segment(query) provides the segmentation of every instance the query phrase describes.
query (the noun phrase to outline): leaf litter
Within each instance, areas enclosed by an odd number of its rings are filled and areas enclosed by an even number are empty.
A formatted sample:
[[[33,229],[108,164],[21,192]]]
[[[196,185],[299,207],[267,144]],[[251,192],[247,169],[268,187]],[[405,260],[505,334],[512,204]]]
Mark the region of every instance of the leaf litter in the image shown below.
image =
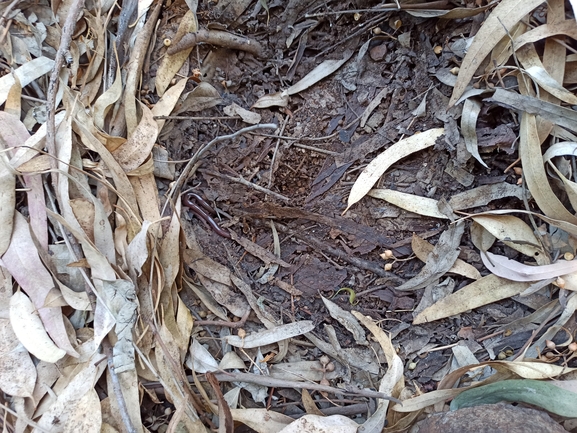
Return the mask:
[[[297,1],[290,7],[262,2],[203,4],[192,2],[117,4],[110,2],[6,2],[1,7],[3,74],[0,80],[1,117],[0,207],[0,386],[6,431],[209,431],[232,431],[237,421],[258,432],[331,430],[406,431],[428,411],[459,408],[505,400],[529,403],[557,415],[571,416],[575,390],[558,388],[555,381],[571,384],[577,351],[572,318],[577,307],[575,185],[574,60],[566,42],[575,37],[575,13],[561,2],[502,0],[455,7],[444,2],[378,7],[358,12],[340,9],[339,33],[318,39],[334,10]],[[427,28],[439,18],[460,20],[464,27],[433,44]],[[193,221],[179,197],[186,188],[200,190],[207,201],[197,202]],[[283,12],[289,32],[271,32]],[[382,48],[379,60],[364,56],[371,46]],[[271,199],[290,203],[292,207],[262,206]],[[442,324],[442,337],[433,337],[434,324]],[[424,29],[423,40],[412,39],[419,26]],[[448,324],[453,321],[460,330],[452,337]],[[341,302],[344,288],[355,302]],[[494,133],[486,146],[484,127]],[[382,75],[378,61],[391,69]]]

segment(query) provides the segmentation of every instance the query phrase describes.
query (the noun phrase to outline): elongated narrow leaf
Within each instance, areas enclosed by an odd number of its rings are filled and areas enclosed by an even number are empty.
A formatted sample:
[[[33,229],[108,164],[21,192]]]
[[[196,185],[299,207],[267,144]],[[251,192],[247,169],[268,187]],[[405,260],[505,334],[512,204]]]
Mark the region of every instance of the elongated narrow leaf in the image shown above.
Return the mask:
[[[386,171],[393,164],[411,154],[429,147],[433,146],[438,138],[444,133],[444,128],[436,128],[420,133],[399,141],[386,150],[374,159],[363,171],[353,186],[349,195],[347,207],[344,213],[354,204],[363,198],[371,189],[378,180]]]
[[[543,280],[577,272],[577,260],[569,261],[561,260],[555,263],[549,265],[535,266],[526,265],[510,259],[504,256],[500,256],[489,252],[481,252],[481,256],[484,264],[492,273],[500,277],[515,281],[527,282]]]
[[[467,149],[472,156],[485,167],[488,167],[479,154],[476,129],[477,119],[481,109],[481,103],[470,98],[465,100],[462,113],[461,124],[461,129],[465,143]]]
[[[542,212],[551,218],[560,219],[577,225],[577,218],[566,209],[549,185],[548,179],[543,165],[543,161],[536,123],[535,115],[523,113],[521,120],[520,135],[520,146],[519,151],[523,167],[523,174],[529,190]]]
[[[226,342],[231,345],[236,347],[251,348],[262,346],[278,342],[285,339],[294,337],[309,332],[314,329],[315,325],[312,321],[300,321],[270,329],[249,335],[243,338],[236,336],[230,336],[226,337]]]
[[[515,282],[498,277],[494,275],[488,275],[466,286],[454,293],[440,300],[417,315],[412,324],[419,324],[433,321],[448,317],[504,299],[517,295],[529,287],[529,283],[519,282]]]
[[[464,59],[460,69],[456,85],[455,86],[449,104],[453,106],[463,93],[474,75],[477,69],[485,58],[502,38],[507,36],[507,32],[526,15],[541,4],[544,0],[503,0],[498,5],[491,13],[475,36],[475,38]]]
[[[442,219],[447,219],[449,218],[438,210],[438,201],[434,199],[419,196],[388,189],[372,189],[368,194],[369,196],[384,200],[396,206],[408,211],[421,215]]]

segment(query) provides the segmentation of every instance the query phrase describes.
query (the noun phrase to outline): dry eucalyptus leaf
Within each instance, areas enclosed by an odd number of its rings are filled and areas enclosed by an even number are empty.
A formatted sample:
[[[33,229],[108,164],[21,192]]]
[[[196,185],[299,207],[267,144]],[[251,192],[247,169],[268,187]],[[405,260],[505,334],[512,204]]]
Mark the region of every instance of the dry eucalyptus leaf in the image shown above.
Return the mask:
[[[465,143],[467,149],[472,156],[485,167],[488,168],[486,164],[481,157],[479,153],[477,141],[477,133],[476,129],[477,123],[477,119],[481,110],[481,104],[477,101],[471,98],[467,98],[464,103],[461,120],[461,130]]]
[[[526,282],[544,280],[572,273],[577,272],[577,260],[570,261],[560,260],[550,265],[532,266],[523,264],[511,259],[488,252],[481,251],[481,257],[486,267],[494,274],[500,277],[515,281],[521,281]]]
[[[16,397],[31,397],[33,392],[37,376],[36,366],[32,360],[28,351],[19,341],[8,319],[0,319],[0,389],[6,393]]]
[[[348,197],[347,207],[343,213],[345,213],[351,206],[359,201],[371,190],[374,185],[390,166],[409,155],[427,148],[433,146],[438,138],[444,133],[444,128],[438,128],[425,131],[399,141],[390,147],[374,159],[369,164],[363,171],[355,182]]]
[[[245,123],[252,124],[256,124],[260,123],[261,119],[261,115],[257,113],[252,112],[241,107],[237,103],[232,103],[232,104],[223,108],[224,115],[233,116],[240,116]]]
[[[448,217],[439,211],[437,200],[425,197],[404,193],[394,190],[380,188],[378,189],[372,189],[366,194],[372,197],[384,200],[400,208],[413,213],[434,218],[444,219],[448,219]]]
[[[570,213],[561,202],[551,188],[543,164],[543,160],[541,152],[541,146],[538,135],[535,116],[524,112],[521,119],[519,152],[523,166],[523,175],[528,188],[537,204],[543,213],[549,217],[566,221],[577,225],[577,217]]]
[[[321,432],[342,433],[356,433],[360,426],[354,421],[348,417],[341,415],[322,416],[307,414],[293,422],[278,432],[279,433],[317,433]]]
[[[412,249],[419,260],[426,262],[428,255],[434,250],[434,246],[414,233],[413,235],[412,242]],[[479,271],[473,266],[460,259],[457,259],[452,267],[447,271],[450,272],[455,273],[475,280],[481,278]]]
[[[497,103],[501,105],[523,111],[529,114],[535,114],[560,126],[568,129],[572,131],[577,131],[577,114],[574,110],[557,105],[534,97],[522,95],[509,91],[498,88],[493,95],[488,101]]]
[[[281,325],[276,327],[248,335],[243,338],[237,335],[224,337],[225,341],[232,346],[246,348],[253,348],[275,343],[279,342],[283,340],[307,333],[313,330],[316,327],[312,321],[301,321],[285,325]]]
[[[330,315],[348,330],[353,336],[357,344],[368,345],[364,330],[355,318],[351,313],[339,307],[338,305],[322,296],[321,298]]]
[[[534,9],[544,2],[541,0],[502,0],[491,12],[475,36],[474,40],[465,57],[460,68],[458,77],[449,104],[454,105],[466,89],[478,68],[485,58],[502,38],[507,37],[507,31]]]
[[[379,392],[389,396],[398,397],[398,393],[404,386],[404,378],[403,374],[404,368],[402,360],[397,354],[390,338],[372,319],[357,312],[352,313],[362,324],[368,328],[379,343],[384,353],[387,360],[388,368],[386,373],[381,379],[379,387]],[[379,399],[377,409],[362,425],[364,431],[377,433],[382,431],[385,424],[389,402],[387,399]]]
[[[171,81],[187,60],[193,48],[183,50],[171,55],[171,54],[166,53],[163,58],[160,66],[156,74],[155,84],[156,90],[159,96],[163,96]],[[189,9],[184,15],[181,20],[177,31],[173,39],[174,41],[178,41],[187,33],[193,33],[197,31],[198,27],[198,22],[195,13]]]
[[[295,420],[287,415],[265,409],[261,409],[248,408],[244,409],[231,409],[231,413],[234,420],[244,424],[259,433],[265,433],[280,432],[283,428],[295,421]]]
[[[433,305],[425,309],[414,318],[413,325],[430,322],[462,313],[469,310],[517,295],[525,290],[529,285],[528,283],[514,282],[492,275],[488,275],[462,288],[456,292],[438,301]]]
[[[354,52],[353,50],[348,50],[343,53],[343,58],[338,60],[326,60],[324,61],[296,83],[288,88],[287,91],[288,95],[293,95],[299,93],[304,90],[335,72],[351,58]]]
[[[540,246],[540,244],[533,231],[524,221],[517,217],[509,215],[476,215],[471,218],[479,224],[493,236],[502,241],[510,247],[528,256],[543,260],[538,256],[546,257]]]
[[[442,276],[452,268],[459,255],[459,247],[462,235],[463,235],[465,226],[463,222],[459,222],[451,225],[446,231],[442,233],[437,244],[427,258],[424,268],[419,273],[419,274],[400,286],[394,289],[402,291],[415,290],[429,285]]]
[[[193,338],[189,350],[188,356],[186,362],[187,367],[197,373],[202,374],[211,371],[217,371],[219,368],[219,364],[204,346],[199,343],[196,338]]]
[[[10,302],[10,321],[12,328],[19,340],[29,352],[41,360],[54,363],[65,356],[66,352],[55,345],[47,333],[34,305],[24,293],[18,291],[12,295]]]

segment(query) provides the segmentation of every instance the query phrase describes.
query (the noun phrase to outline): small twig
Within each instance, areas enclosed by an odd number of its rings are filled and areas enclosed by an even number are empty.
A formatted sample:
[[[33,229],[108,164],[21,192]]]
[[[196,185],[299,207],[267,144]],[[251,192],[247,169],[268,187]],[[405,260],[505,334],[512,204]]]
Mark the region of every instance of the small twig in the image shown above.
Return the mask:
[[[317,148],[312,146],[305,145],[298,143],[293,143],[292,146],[308,150],[322,154],[330,155],[331,156],[338,156],[342,154],[340,153]]]
[[[14,411],[7,406],[3,404],[0,403],[0,407],[7,412],[11,414],[28,425],[42,432],[47,433],[51,433],[52,430],[49,430],[42,427],[38,424],[24,416]],[[7,423],[4,419],[4,426],[7,427]],[[10,431],[12,430],[7,430]]]
[[[272,185],[274,177],[276,159],[280,145],[281,138],[277,138],[275,149],[273,153],[273,154],[270,166],[270,173],[267,188],[270,189]],[[279,132],[279,136],[280,134],[281,136],[285,129],[287,124],[290,117],[291,116],[286,116]]]
[[[242,118],[239,116],[153,116],[153,119],[158,120],[156,119],[167,120],[230,120],[238,120]]]
[[[102,346],[107,357],[107,363],[113,388],[117,401],[122,421],[126,429],[130,433],[136,433],[136,430],[130,418],[120,383],[118,376],[115,371],[113,360],[113,350],[107,338],[104,338],[102,342]]]
[[[233,328],[238,328],[243,326],[248,318],[250,314],[251,310],[249,308],[243,316],[238,322],[213,320],[200,320],[194,321],[194,325],[201,326],[219,326]]]
[[[311,14],[305,14],[305,18],[319,17],[329,15],[334,15],[349,14],[371,12],[375,13],[402,10],[433,10],[448,9],[449,4],[447,0],[433,1],[434,2],[411,4],[399,4],[398,0],[395,0],[395,4],[383,4],[377,7],[368,9],[354,9],[338,11],[323,12]]]
[[[64,63],[64,56],[70,45],[73,32],[85,2],[84,0],[73,1],[69,10],[68,15],[63,28],[60,44],[55,58],[53,70],[49,81],[47,97],[47,108],[48,114],[46,138],[46,147],[50,155],[56,156],[55,133],[55,99],[59,84],[58,80],[60,71]],[[51,165],[54,170],[57,163],[55,159],[51,159]]]
[[[217,143],[223,141],[233,139],[242,134],[259,129],[275,129],[279,126],[275,124],[260,124],[256,125],[253,125],[249,127],[243,128],[232,134],[221,136],[215,138],[203,147],[197,151],[189,161],[183,170],[172,191],[172,196],[179,194],[182,187],[187,181],[193,166],[194,166],[199,159],[213,146]]]
[[[291,200],[285,196],[253,183],[248,181],[241,177],[234,177],[223,174],[217,173],[210,170],[200,170],[212,175],[226,179],[246,186],[254,189],[258,191],[272,196],[283,201],[288,202]]]
[[[307,389],[342,395],[351,395],[370,398],[379,398],[395,402],[402,405],[401,401],[395,398],[376,391],[362,389],[350,390],[341,389],[309,382],[291,381],[275,378],[268,376],[259,375],[248,373],[222,372],[224,373],[214,373],[214,375],[219,382],[245,382],[270,387],[280,388]]]

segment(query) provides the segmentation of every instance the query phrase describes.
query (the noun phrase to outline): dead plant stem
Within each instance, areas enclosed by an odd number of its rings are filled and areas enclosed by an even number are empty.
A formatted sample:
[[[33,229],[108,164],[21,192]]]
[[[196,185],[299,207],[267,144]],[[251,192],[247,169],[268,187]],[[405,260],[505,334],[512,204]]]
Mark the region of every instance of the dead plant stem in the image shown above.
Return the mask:
[[[107,363],[113,389],[121,416],[122,421],[126,429],[130,433],[136,433],[136,430],[128,413],[128,409],[125,401],[120,382],[113,363],[113,349],[107,337],[103,339],[102,344],[104,351],[107,357]]]

